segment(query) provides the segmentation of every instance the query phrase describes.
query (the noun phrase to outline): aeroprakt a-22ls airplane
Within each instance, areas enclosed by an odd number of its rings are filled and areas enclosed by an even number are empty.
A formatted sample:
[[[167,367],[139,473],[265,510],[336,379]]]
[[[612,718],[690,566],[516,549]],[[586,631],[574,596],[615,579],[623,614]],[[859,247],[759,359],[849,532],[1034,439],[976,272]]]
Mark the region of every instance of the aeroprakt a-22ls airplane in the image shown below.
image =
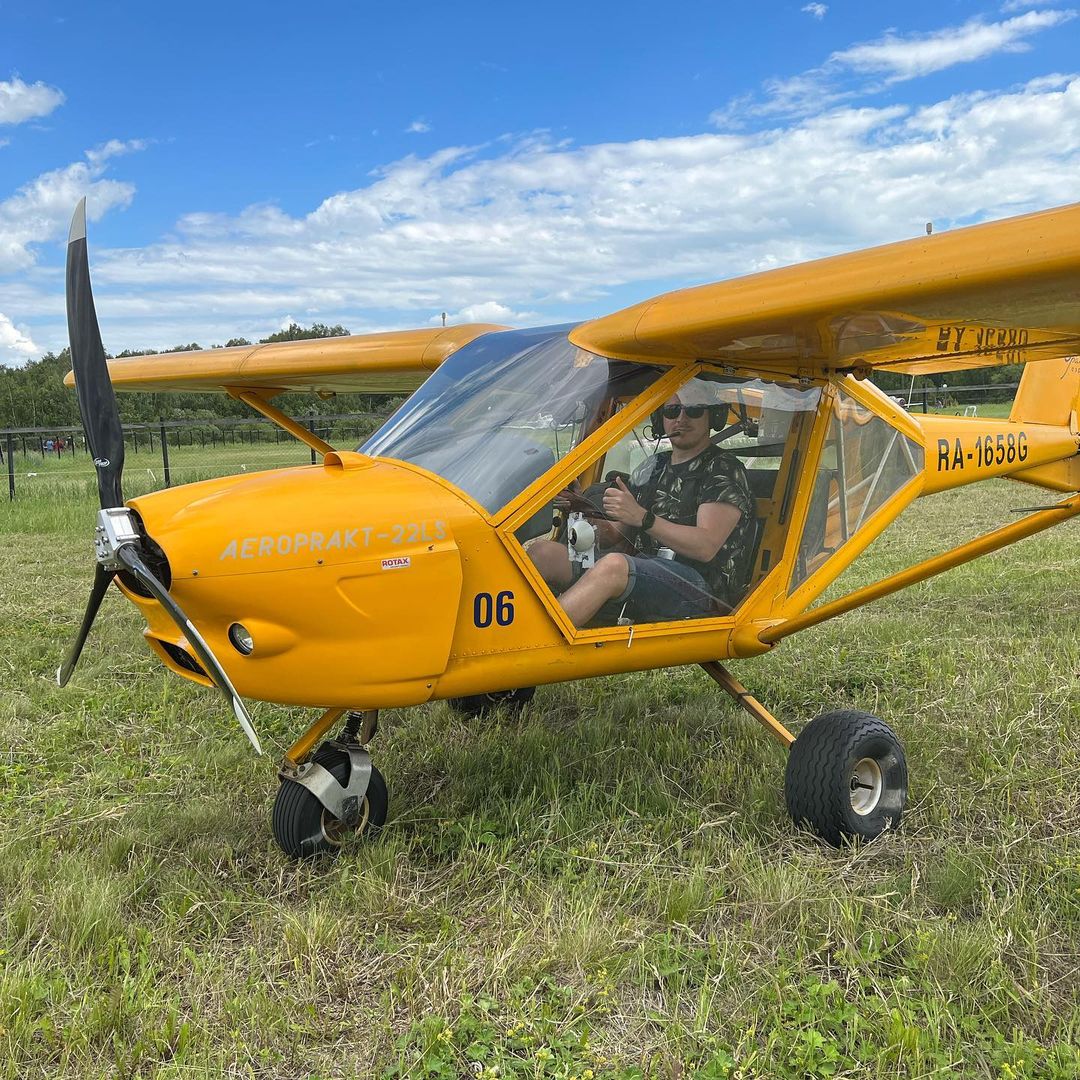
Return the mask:
[[[674,292],[582,324],[521,330],[471,325],[105,361],[89,281],[83,204],[72,223],[68,255],[68,315],[74,379],[100,490],[94,583],[83,624],[58,676],[68,680],[111,581],[144,614],[148,645],[173,673],[224,692],[257,752],[260,746],[242,698],[317,707],[322,713],[285,754],[273,817],[274,836],[291,857],[336,851],[348,833],[373,833],[387,816],[387,786],[367,753],[379,710],[447,698],[466,711],[525,701],[539,684],[696,663],[790,750],[784,787],[789,811],[832,843],[875,836],[900,822],[908,775],[900,740],[883,722],[863,712],[825,712],[794,736],[721,665],[724,659],[762,654],[791,634],[1076,516],[1080,505],[1080,204]],[[738,594],[690,618],[651,622],[609,610],[577,626],[534,558],[541,542],[562,544],[579,573],[593,569],[606,517],[597,486],[635,476],[671,444],[663,416],[691,381],[707,390],[710,442],[740,462],[753,498]],[[132,391],[219,390],[245,402],[318,452],[321,464],[204,481],[124,501],[120,485],[125,446],[112,388]],[[1060,497],[973,541],[829,603],[811,606],[846,567],[915,499],[994,476],[1023,481]],[[866,378],[875,370],[921,374],[1023,362],[1022,383],[1008,420],[910,414]],[[386,423],[356,450],[333,448],[271,404],[281,392],[415,391]]]

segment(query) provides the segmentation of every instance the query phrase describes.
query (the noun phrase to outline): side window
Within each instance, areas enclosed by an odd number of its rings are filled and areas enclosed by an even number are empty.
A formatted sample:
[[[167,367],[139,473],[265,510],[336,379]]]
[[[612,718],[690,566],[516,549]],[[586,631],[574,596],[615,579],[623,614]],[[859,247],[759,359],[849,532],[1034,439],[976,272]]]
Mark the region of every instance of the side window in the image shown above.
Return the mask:
[[[825,444],[821,453],[792,581],[792,591],[799,586],[860,529],[881,506],[923,469],[923,448],[841,390],[834,400]]]

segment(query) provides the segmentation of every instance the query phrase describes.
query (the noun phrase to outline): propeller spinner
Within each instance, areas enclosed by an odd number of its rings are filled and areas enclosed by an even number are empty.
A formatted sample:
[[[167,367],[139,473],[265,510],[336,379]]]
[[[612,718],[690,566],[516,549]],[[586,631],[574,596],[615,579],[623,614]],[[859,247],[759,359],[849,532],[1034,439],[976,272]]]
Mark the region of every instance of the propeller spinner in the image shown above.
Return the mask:
[[[263,752],[246,708],[206,641],[144,561],[140,534],[132,514],[123,504],[121,481],[124,459],[123,430],[103,348],[89,277],[84,199],[79,201],[72,219],[67,250],[66,293],[70,351],[78,401],[85,435],[96,469],[101,508],[95,532],[96,567],[94,581],[79,632],[57,674],[58,685],[65,686],[73,672],[110,582],[119,571],[127,570],[147,589],[175,622],[213,682],[222,690],[257,754]]]

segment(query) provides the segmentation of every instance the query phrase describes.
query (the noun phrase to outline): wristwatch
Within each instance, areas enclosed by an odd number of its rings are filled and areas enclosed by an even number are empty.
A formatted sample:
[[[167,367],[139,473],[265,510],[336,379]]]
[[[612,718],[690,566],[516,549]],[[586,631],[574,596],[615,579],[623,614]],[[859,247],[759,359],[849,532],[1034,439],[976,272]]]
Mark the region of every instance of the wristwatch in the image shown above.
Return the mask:
[[[656,514],[650,509],[646,511],[640,527],[642,531],[648,532],[656,524]]]

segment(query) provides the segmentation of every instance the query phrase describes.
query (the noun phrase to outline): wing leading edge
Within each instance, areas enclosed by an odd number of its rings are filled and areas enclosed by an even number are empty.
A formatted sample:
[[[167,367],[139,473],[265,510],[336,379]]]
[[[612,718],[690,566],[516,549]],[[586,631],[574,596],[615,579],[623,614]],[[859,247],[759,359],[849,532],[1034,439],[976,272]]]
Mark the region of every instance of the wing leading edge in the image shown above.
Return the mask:
[[[606,356],[643,361],[698,359],[785,375],[822,376],[878,368],[916,374],[999,365],[1080,353],[1080,203],[1064,207],[947,232],[665,294],[577,327],[570,336],[577,346]]]
[[[115,389],[129,391],[259,391],[265,396],[286,391],[326,393],[404,393],[414,391],[449,355],[483,334],[507,328],[491,324],[470,324],[452,327],[291,341],[257,345],[130,357],[108,361],[109,374]],[[64,382],[74,385],[71,372]]]

